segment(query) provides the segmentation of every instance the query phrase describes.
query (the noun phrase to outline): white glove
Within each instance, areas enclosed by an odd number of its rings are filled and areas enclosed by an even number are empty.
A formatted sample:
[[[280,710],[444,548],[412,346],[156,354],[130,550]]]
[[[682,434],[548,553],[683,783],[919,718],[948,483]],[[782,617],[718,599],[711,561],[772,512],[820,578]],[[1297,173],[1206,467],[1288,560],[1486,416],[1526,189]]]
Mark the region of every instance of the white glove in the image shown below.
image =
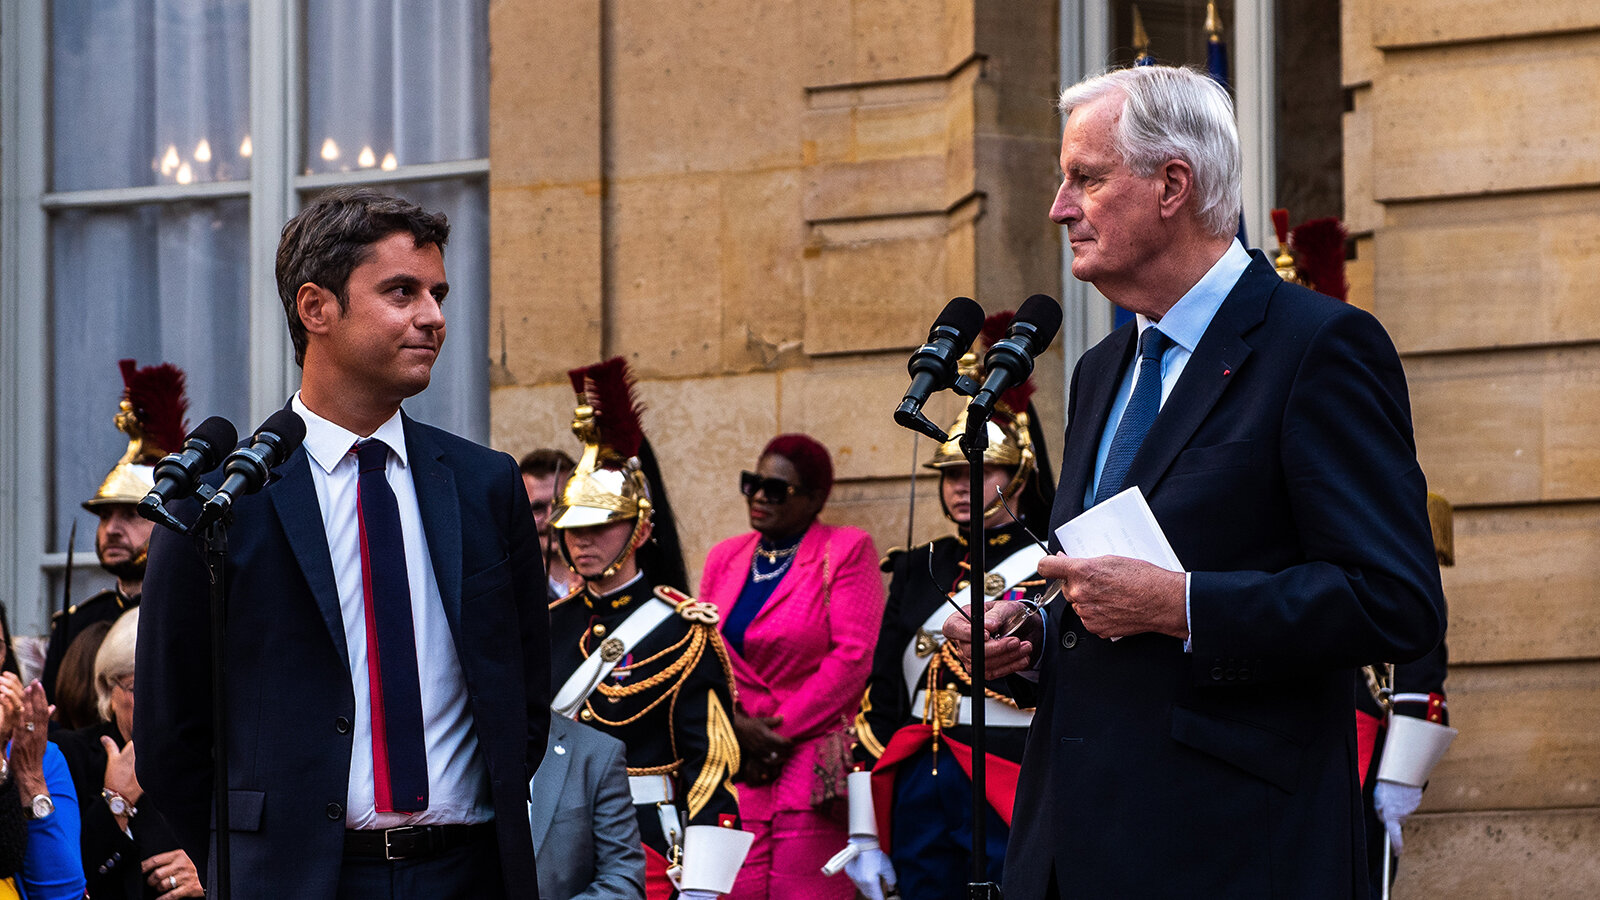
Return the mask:
[[[719,895],[716,892],[708,890],[689,889],[678,893],[679,900],[717,900]]]
[[[867,900],[885,900],[884,884],[893,889],[897,884],[897,877],[889,857],[881,849],[876,838],[868,836],[850,836],[849,844],[859,850],[858,854],[845,865],[845,872]]]
[[[1379,779],[1374,788],[1374,806],[1378,817],[1383,823],[1390,837],[1393,852],[1397,857],[1402,851],[1402,823],[1419,807],[1424,789]]]

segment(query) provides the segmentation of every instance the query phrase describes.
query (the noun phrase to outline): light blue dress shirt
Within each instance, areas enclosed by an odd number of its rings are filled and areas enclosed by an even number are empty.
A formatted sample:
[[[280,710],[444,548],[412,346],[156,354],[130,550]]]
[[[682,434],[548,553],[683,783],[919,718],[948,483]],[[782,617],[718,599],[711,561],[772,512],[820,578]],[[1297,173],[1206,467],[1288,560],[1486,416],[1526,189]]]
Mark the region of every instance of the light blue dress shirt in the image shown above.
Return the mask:
[[[1143,315],[1135,316],[1139,336],[1154,323],[1168,339],[1168,343],[1161,360],[1161,403],[1163,407],[1202,337],[1222,304],[1249,265],[1252,257],[1235,239],[1224,254],[1190,290],[1156,323]],[[1129,401],[1142,361],[1136,355],[1134,364],[1124,374],[1098,446],[1093,477],[1089,482],[1084,500],[1084,509],[1092,505],[1115,432]],[[1185,615],[1188,623],[1189,577],[1186,572],[1185,589]],[[1185,641],[1185,650],[1189,650],[1190,642]]]

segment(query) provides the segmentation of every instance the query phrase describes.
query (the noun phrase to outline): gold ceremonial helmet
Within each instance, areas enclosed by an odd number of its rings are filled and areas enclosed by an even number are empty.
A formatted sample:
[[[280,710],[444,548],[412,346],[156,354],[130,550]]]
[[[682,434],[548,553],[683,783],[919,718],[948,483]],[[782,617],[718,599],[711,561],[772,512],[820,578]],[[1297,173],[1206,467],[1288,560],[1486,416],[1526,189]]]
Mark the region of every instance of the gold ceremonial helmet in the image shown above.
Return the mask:
[[[571,429],[584,445],[583,454],[567,481],[549,525],[558,530],[589,527],[621,521],[635,521],[634,531],[620,553],[595,580],[607,578],[616,573],[637,548],[652,509],[649,485],[637,455],[643,438],[638,405],[633,396],[633,384],[624,359],[620,357],[569,372],[578,400]],[[564,539],[556,541],[567,564],[572,565]]]
[[[162,457],[180,448],[186,429],[183,419],[188,405],[184,396],[185,376],[181,370],[169,364],[138,368],[134,360],[126,359],[119,362],[125,387],[114,422],[118,429],[129,436],[128,446],[93,496],[81,504],[87,511],[96,512],[99,507],[118,504],[137,504],[153,487],[153,468]]]
[[[987,423],[988,445],[983,455],[985,465],[1014,467],[1014,475],[1003,491],[984,506],[982,515],[986,518],[1001,508],[1002,504],[1012,502],[1035,469],[1035,456],[1029,432],[1029,418],[1026,412],[1015,412],[997,403],[994,417]],[[960,444],[966,425],[966,413],[964,409],[947,431],[951,438],[939,446],[934,455],[923,467],[940,471],[968,465]],[[944,515],[951,517],[947,508]]]

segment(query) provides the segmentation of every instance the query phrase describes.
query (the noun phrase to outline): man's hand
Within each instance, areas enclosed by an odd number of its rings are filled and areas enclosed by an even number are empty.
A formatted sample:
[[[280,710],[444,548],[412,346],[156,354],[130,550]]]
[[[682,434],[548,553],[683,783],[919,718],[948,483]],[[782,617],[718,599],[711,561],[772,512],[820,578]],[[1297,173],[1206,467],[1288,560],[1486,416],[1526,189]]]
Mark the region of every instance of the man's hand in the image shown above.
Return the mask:
[[[794,743],[773,730],[783,722],[782,716],[764,717],[749,717],[739,710],[735,710],[733,725],[741,750],[741,779],[746,783],[756,786],[768,784],[777,778],[794,749]]]
[[[1144,561],[1115,556],[1074,558],[1058,553],[1039,561],[1039,575],[1065,582],[1063,594],[1088,631],[1102,638],[1116,638],[1148,632],[1167,634],[1186,641],[1189,636],[1185,603],[1185,573],[1167,570]]]
[[[984,627],[987,635],[1002,635],[984,641],[985,680],[993,680],[1030,668],[1042,625],[1025,604],[1009,600],[991,601],[984,603]],[[971,610],[969,605],[947,619],[941,630],[970,670],[971,662],[972,627],[967,616]]]

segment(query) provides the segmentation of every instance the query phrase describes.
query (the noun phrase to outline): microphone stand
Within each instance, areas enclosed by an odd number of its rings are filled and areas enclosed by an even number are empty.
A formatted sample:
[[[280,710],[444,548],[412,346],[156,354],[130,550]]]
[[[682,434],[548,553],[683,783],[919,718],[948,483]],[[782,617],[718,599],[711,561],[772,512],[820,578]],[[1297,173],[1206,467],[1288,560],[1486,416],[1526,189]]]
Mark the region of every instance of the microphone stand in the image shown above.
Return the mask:
[[[216,899],[227,900],[230,894],[230,823],[228,790],[226,713],[226,596],[224,586],[225,561],[227,552],[227,532],[232,520],[231,508],[216,520],[208,524],[201,535],[209,585],[212,693],[213,761],[213,810],[216,838]],[[139,503],[138,512],[142,517],[191,537],[193,532],[167,511],[157,496],[154,503]],[[216,488],[202,483],[195,491],[203,503],[216,494]]]
[[[987,634],[984,624],[984,586],[986,573],[984,519],[985,502],[983,456],[988,446],[987,413],[976,405],[969,407],[966,427],[961,439],[961,448],[968,461],[970,509],[968,528],[969,564],[969,607],[972,613],[973,640],[971,646],[972,672],[969,680],[972,729],[972,879],[968,886],[968,900],[1002,900],[999,886],[987,880],[985,827],[988,809],[986,790],[985,667],[984,644]]]
[[[216,897],[227,900],[230,893],[230,831],[228,763],[226,717],[226,598],[223,581],[227,548],[227,533],[232,517],[231,510],[206,527],[202,537],[209,578],[211,636],[213,759],[213,782],[216,854]]]

